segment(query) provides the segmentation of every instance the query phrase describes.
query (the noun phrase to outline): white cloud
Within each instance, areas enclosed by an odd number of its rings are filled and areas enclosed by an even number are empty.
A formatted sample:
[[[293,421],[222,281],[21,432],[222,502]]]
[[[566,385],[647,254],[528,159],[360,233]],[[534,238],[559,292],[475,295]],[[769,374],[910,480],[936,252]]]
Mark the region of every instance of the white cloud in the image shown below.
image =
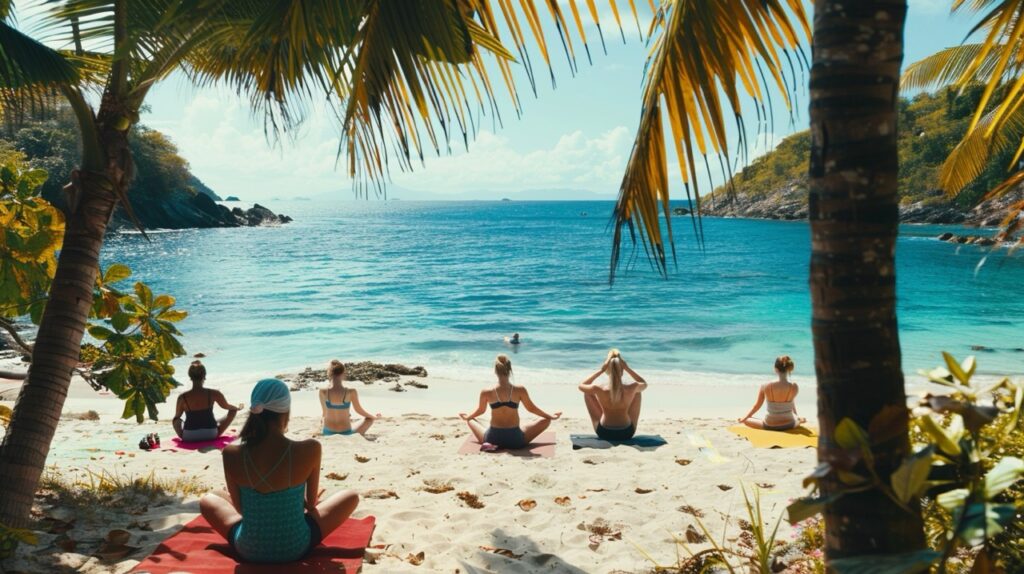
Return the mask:
[[[550,147],[528,150],[515,149],[505,137],[484,130],[470,145],[470,152],[427,159],[426,168],[418,167],[416,172],[395,175],[396,184],[407,188],[453,194],[480,191],[511,191],[545,189],[561,189],[584,190],[602,193],[612,193],[617,189],[629,151],[632,135],[625,126],[618,126],[593,137],[587,137],[580,129],[564,135]]]

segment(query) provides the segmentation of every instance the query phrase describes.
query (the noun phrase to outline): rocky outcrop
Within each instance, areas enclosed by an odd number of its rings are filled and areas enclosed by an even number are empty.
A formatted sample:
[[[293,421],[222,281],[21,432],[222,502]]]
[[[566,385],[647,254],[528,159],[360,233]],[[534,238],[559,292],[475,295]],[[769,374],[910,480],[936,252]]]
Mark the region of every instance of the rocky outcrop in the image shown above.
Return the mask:
[[[754,195],[730,194],[722,190],[707,198],[702,198],[701,207],[704,215],[761,219],[798,220],[807,219],[807,177],[801,177],[780,188]],[[900,221],[904,223],[957,224],[988,227],[1000,225],[1014,205],[1024,201],[1024,187],[1000,197],[983,202],[969,211],[947,199],[941,190],[935,190],[924,200],[900,205]]]
[[[223,201],[232,202],[237,202],[241,200],[236,196],[229,196]]]
[[[347,380],[356,380],[361,381],[365,384],[372,384],[378,381],[391,382],[397,383],[402,376],[427,377],[427,371],[423,366],[410,367],[400,364],[383,364],[364,361],[356,363],[345,363],[346,370],[345,375]],[[287,383],[293,391],[308,389],[328,380],[327,370],[308,367],[303,371],[296,374],[277,374],[277,378]],[[427,388],[426,385],[418,384],[410,381],[405,385],[420,388]]]
[[[244,210],[238,207],[231,209],[217,203],[207,194],[182,190],[172,192],[160,201],[144,200],[132,201],[133,211],[145,229],[176,229],[278,225],[291,222],[292,218],[274,213],[266,207],[256,204],[252,208]],[[118,209],[110,229],[129,229],[135,226],[122,209]]]
[[[1013,242],[1000,242],[997,238],[992,236],[972,235],[959,235],[948,232],[942,234],[937,237],[939,240],[952,243],[973,245],[986,247],[1004,244],[1009,245]]]

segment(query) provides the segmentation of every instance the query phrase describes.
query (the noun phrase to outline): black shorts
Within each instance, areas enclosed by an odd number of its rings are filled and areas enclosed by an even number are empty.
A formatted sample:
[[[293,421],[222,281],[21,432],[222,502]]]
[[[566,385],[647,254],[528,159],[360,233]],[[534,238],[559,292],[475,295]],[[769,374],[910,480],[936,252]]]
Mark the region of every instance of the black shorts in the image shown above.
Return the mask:
[[[604,440],[612,442],[619,441],[625,441],[631,439],[634,435],[636,430],[634,425],[629,425],[628,427],[616,428],[611,428],[605,427],[599,423],[596,429],[596,433],[598,437]]]
[[[502,448],[511,449],[518,449],[526,447],[527,443],[523,432],[520,427],[500,428],[489,427],[486,432],[484,438],[486,442]]]

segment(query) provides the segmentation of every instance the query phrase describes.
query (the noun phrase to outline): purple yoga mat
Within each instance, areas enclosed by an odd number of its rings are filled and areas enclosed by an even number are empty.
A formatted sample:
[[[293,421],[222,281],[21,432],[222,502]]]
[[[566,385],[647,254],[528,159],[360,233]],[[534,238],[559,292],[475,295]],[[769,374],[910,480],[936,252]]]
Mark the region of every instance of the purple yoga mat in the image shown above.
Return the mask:
[[[186,442],[178,437],[171,438],[172,448],[188,450],[198,450],[214,448],[219,450],[238,439],[237,435],[232,433],[226,433],[212,440],[193,442]]]

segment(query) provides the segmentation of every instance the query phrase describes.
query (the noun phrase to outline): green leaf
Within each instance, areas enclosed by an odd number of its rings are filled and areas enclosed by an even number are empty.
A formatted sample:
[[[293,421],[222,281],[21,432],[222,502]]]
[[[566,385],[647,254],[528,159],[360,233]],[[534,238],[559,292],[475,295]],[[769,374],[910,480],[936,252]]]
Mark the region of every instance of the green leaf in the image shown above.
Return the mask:
[[[839,574],[914,574],[927,571],[936,560],[941,557],[941,553],[929,549],[907,553],[886,555],[879,554],[829,560],[828,566]]]
[[[977,365],[975,356],[972,355],[967,357],[961,364],[961,369],[965,374],[968,380],[970,380],[976,370]]]
[[[841,493],[836,495],[819,497],[803,497],[795,500],[787,506],[787,519],[790,524],[795,524],[820,513],[824,510],[826,504],[832,502],[840,497]]]
[[[135,409],[134,404],[134,400],[136,396],[135,391],[132,391],[126,396],[119,397],[125,401],[123,410],[122,415],[122,419],[127,419],[131,417],[134,413]]]
[[[957,488],[959,489],[950,490],[938,495],[936,499],[940,506],[941,506],[948,511],[952,511],[954,509],[963,505],[970,495],[970,491],[965,488]]]
[[[96,339],[101,340],[106,340],[116,334],[108,328],[98,325],[90,325],[88,329],[89,334]]]
[[[123,332],[131,326],[132,322],[132,316],[123,312],[117,312],[111,318],[111,323],[115,330],[119,332]]]
[[[969,386],[970,377],[962,368],[960,364],[953,356],[946,352],[942,352],[942,355],[951,374],[964,386]]]
[[[1004,457],[985,475],[984,479],[985,499],[990,501],[1019,480],[1024,473],[1024,460],[1014,457]]]
[[[165,321],[174,322],[178,322],[184,319],[188,316],[188,312],[179,310],[167,310],[162,312],[158,315],[158,319]]]
[[[162,294],[155,298],[152,305],[154,309],[162,308],[166,308],[175,305],[175,298],[171,296],[166,294]]]
[[[132,273],[129,267],[123,264],[115,263],[108,267],[103,276],[103,283],[106,284],[115,283],[130,277]]]
[[[961,454],[962,450],[957,440],[949,435],[930,415],[924,415],[918,419],[923,430],[934,440],[940,451],[952,456],[957,456]]]
[[[892,474],[890,478],[893,490],[900,501],[906,503],[920,494],[926,483],[931,466],[934,447],[928,446],[909,457],[905,458],[899,467]]]
[[[930,371],[920,370],[917,372],[931,382],[945,386],[956,388],[956,386],[952,381],[952,376],[948,370],[942,367],[938,367]]]
[[[135,292],[143,306],[147,309],[152,308],[153,298],[151,289],[144,283],[140,282],[135,282]]]
[[[852,419],[845,418],[840,421],[835,430],[834,437],[837,444],[841,447],[847,449],[856,449],[870,446],[869,437],[868,433]]]
[[[1003,527],[1015,517],[1016,510],[1013,504],[997,504],[975,503],[967,506],[962,518],[957,519],[960,513],[955,513],[955,523],[959,522],[960,528],[956,534],[966,545],[975,546],[980,544],[1003,531]]]

